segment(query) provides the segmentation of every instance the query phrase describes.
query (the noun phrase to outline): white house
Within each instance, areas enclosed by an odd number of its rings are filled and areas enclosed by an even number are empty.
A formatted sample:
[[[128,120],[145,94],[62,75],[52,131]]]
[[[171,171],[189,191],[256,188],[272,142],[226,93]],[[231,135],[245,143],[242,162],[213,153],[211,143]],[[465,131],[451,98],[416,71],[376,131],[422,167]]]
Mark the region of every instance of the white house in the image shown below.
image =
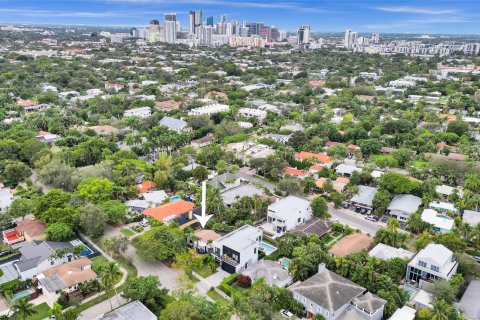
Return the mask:
[[[221,265],[222,270],[232,273],[238,273],[246,269],[254,264],[258,261],[258,257],[259,247],[262,240],[262,233],[261,229],[249,225],[245,225],[212,242],[212,254]]]
[[[178,133],[185,131],[187,131],[188,127],[188,123],[185,121],[181,119],[177,119],[172,117],[165,116],[159,121],[159,125],[165,126],[171,130],[175,131]]]
[[[406,221],[411,214],[417,211],[420,206],[422,202],[421,198],[413,195],[407,194],[398,194],[393,198],[388,207],[387,210],[390,215],[400,221]]]
[[[397,248],[386,245],[382,243],[378,243],[368,254],[370,256],[375,257],[382,260],[389,260],[395,258],[399,258],[404,259],[409,261],[414,255],[414,253],[410,251],[406,250],[402,248]]]
[[[326,320],[345,319],[354,319],[381,320],[383,316],[383,312],[386,301],[368,292],[365,293],[366,289],[339,275],[329,270],[323,264],[319,266],[318,273],[302,282],[297,282],[288,288],[293,294],[294,299],[304,306],[308,319],[318,314],[323,316]]]
[[[227,105],[219,104],[213,104],[209,105],[193,109],[189,111],[188,115],[192,116],[192,115],[196,116],[201,115],[210,115],[229,111],[230,109],[231,108]]]
[[[62,291],[69,293],[79,290],[79,284],[85,283],[98,277],[97,274],[91,269],[91,260],[85,257],[45,270],[37,276],[42,293],[46,296],[48,305],[51,306],[57,301]]]
[[[289,196],[268,206],[267,219],[267,223],[271,224],[273,232],[278,233],[282,233],[290,230],[304,223],[312,218],[312,209],[310,205],[310,201],[294,196]]]
[[[414,258],[408,263],[406,275],[406,280],[412,282],[419,283],[421,288],[423,281],[430,281],[439,279],[444,280],[449,280],[456,274],[458,263],[454,257],[452,251],[440,244],[430,243],[424,249],[420,250]]]
[[[439,213],[436,211],[432,209],[426,209],[422,212],[421,219],[424,221],[432,225],[433,225],[435,231],[439,233],[443,233],[450,232],[453,228],[454,224],[454,220],[445,214]]]
[[[240,109],[239,109],[237,114],[239,117],[250,118],[255,118],[261,123],[264,121],[267,116],[267,112],[263,110],[254,109],[250,108],[242,108]]]
[[[24,244],[19,250],[21,254],[20,259],[13,264],[23,280],[36,276],[48,269],[62,264],[65,262],[73,260],[73,245],[67,242],[36,241],[32,241]],[[67,254],[63,259],[51,258],[51,255],[56,251],[54,250],[67,247]]]
[[[124,117],[134,116],[142,118],[147,118],[151,116],[151,108],[149,107],[140,107],[142,108],[138,108],[127,110],[124,113]]]
[[[433,201],[429,203],[428,208],[430,208],[444,213],[451,212],[457,214],[458,214],[458,209],[451,203],[439,201]]]

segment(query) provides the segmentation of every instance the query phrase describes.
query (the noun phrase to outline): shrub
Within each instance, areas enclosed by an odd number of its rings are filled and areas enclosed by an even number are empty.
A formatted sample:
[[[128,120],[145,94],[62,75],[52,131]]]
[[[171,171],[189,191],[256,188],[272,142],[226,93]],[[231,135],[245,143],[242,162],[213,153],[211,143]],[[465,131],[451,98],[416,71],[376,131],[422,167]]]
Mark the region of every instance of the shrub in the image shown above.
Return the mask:
[[[252,283],[252,281],[250,277],[248,275],[238,274],[236,278],[237,281],[241,287],[246,288],[250,287]]]
[[[332,224],[332,230],[338,232],[342,232],[343,230],[343,225],[340,223],[336,223]]]
[[[70,240],[76,235],[70,225],[67,224],[62,222],[57,222],[59,223],[55,223],[49,224],[45,231],[46,236],[47,240],[52,241],[61,242],[65,241]]]
[[[233,274],[227,277],[220,283],[219,288],[221,290],[230,297],[237,293],[238,293],[230,284],[237,278],[237,274]]]

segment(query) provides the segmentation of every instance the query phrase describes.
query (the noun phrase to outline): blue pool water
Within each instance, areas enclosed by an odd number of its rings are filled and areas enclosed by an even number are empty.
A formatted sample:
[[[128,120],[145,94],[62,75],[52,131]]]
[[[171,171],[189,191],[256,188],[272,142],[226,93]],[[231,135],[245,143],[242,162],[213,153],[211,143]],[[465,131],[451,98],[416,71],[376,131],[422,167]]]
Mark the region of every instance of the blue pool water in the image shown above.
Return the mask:
[[[181,200],[181,197],[177,195],[170,197],[170,201],[174,201]]]
[[[82,257],[88,256],[89,255],[93,253],[93,252],[90,248],[86,247],[81,254]]]
[[[415,292],[414,291],[410,289],[404,288],[404,289],[407,293],[409,297],[412,297]]]
[[[26,291],[22,291],[17,293],[12,296],[12,300],[16,300],[24,297],[28,297],[30,294],[30,290],[24,290]]]
[[[272,253],[277,250],[277,248],[264,242],[261,242],[260,244],[260,248],[263,250],[266,255],[270,255]]]
[[[444,220],[453,220],[449,217],[444,215],[438,215],[436,216]]]

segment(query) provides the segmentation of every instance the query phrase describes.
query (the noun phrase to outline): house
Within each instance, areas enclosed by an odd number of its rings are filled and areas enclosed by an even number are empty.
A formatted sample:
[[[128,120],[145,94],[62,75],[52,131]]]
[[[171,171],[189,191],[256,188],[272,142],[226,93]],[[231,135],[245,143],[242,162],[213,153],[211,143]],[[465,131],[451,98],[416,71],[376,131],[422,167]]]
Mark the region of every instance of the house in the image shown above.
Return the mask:
[[[191,116],[206,115],[210,115],[224,112],[228,112],[230,110],[230,106],[221,104],[212,104],[210,105],[209,105],[193,109],[189,111],[188,115]]]
[[[36,138],[42,142],[49,144],[51,144],[61,138],[61,136],[56,134],[54,134],[44,131],[39,131],[37,135],[36,134]]]
[[[302,282],[297,282],[288,288],[293,294],[294,299],[304,306],[308,318],[318,314],[328,320],[343,319],[367,319],[378,320],[382,319],[384,306],[386,301],[368,292],[364,294],[366,289],[339,275],[325,268],[325,264],[321,264],[318,269],[318,273]],[[344,314],[352,312],[351,316]]]
[[[212,180],[208,181],[209,184],[215,187],[221,191],[219,192],[224,192],[227,190],[240,186],[242,181],[237,175],[228,173],[227,173],[216,176]]]
[[[398,194],[394,196],[387,209],[388,214],[393,217],[400,221],[406,221],[410,215],[418,210],[422,203],[422,199],[416,196],[408,194]]]
[[[135,200],[130,200],[125,203],[129,208],[131,210],[138,213],[143,214],[144,210],[150,207],[149,203],[145,200],[137,199],[133,199]]]
[[[201,138],[194,140],[192,140],[191,145],[192,147],[197,148],[201,148],[209,145],[213,143],[215,139],[214,135],[212,133],[208,133],[208,134]]]
[[[3,211],[10,206],[14,199],[14,197],[11,191],[10,190],[3,187],[0,187],[0,212]]]
[[[42,293],[46,296],[48,305],[51,306],[57,301],[62,291],[68,293],[69,293],[79,290],[79,284],[85,283],[98,277],[97,275],[92,269],[90,259],[83,257],[46,270],[37,276]]]
[[[267,222],[271,227],[272,233],[283,233],[292,229],[299,225],[301,225],[312,218],[312,209],[310,205],[310,201],[294,196],[289,196],[268,206],[267,217]]]
[[[281,131],[290,131],[295,132],[304,131],[305,129],[302,125],[294,123],[290,124],[288,124],[281,127],[280,128]]]
[[[309,160],[320,166],[326,167],[330,168],[333,164],[333,159],[327,155],[322,153],[319,153],[319,154],[303,151],[302,152],[295,154],[294,157],[296,160],[301,161]]]
[[[450,195],[456,192],[458,192],[457,193],[459,197],[463,197],[463,191],[461,188],[457,187],[453,187],[445,185],[440,185],[436,186],[436,192],[441,195],[444,199],[445,200],[447,200]]]
[[[474,226],[480,223],[480,212],[469,210],[464,210],[462,218],[463,220],[472,226]]]
[[[245,118],[253,118],[257,119],[259,123],[263,123],[267,116],[267,112],[263,110],[248,108],[240,108],[238,111],[237,116]]]
[[[158,124],[178,133],[182,132],[187,131],[188,127],[188,125],[186,121],[179,119],[178,119],[171,117],[165,116],[160,120]]]
[[[212,230],[203,229],[199,229],[194,232],[194,235],[196,239],[190,238],[189,239],[189,244],[195,248],[199,253],[206,253],[211,251],[211,243],[215,240],[219,239],[222,236]]]
[[[157,316],[151,312],[148,308],[139,301],[133,301],[118,308],[110,312],[99,317],[95,318],[95,320],[128,320],[132,319],[151,320],[157,320]]]
[[[278,143],[280,143],[286,145],[290,139],[291,135],[271,134],[266,134],[265,137],[273,140]]]
[[[387,261],[394,258],[398,258],[410,261],[414,255],[414,253],[410,251],[406,250],[402,248],[397,248],[386,245],[382,243],[378,243],[368,254],[369,256],[378,258],[378,259]]]
[[[40,241],[45,240],[45,235],[46,225],[43,221],[36,219],[32,219],[26,218],[17,222],[16,231],[22,234],[26,241],[30,242],[35,241]]]
[[[135,188],[142,194],[148,192],[152,190],[156,187],[156,183],[152,181],[147,180],[143,180],[142,182],[135,185]]]
[[[309,236],[314,234],[321,237],[330,231],[332,224],[329,220],[323,219],[316,217],[312,217],[310,220],[301,225],[299,225],[290,230],[291,233],[301,236]]]
[[[280,263],[269,260],[260,260],[255,264],[242,271],[243,275],[249,276],[252,281],[252,283],[261,278],[263,278],[267,284],[281,288],[285,288],[293,282],[293,277],[289,273]]]
[[[480,300],[480,280],[472,280],[467,288],[460,301],[457,305],[458,309],[462,311],[464,316],[469,319],[476,320],[480,319],[480,304],[478,303]]]
[[[245,225],[212,242],[212,254],[221,265],[222,270],[232,273],[240,273],[244,270],[253,265],[258,261],[258,257],[259,247],[262,240],[262,233],[261,229],[249,225]]]
[[[128,110],[125,111],[123,115],[125,117],[136,116],[134,117],[146,118],[150,117],[152,113],[150,107],[143,107],[139,108],[136,108]]]
[[[239,200],[244,197],[262,196],[265,192],[261,189],[252,185],[248,184],[243,184],[233,188],[229,189],[221,193],[221,195],[224,205],[228,206],[232,205]]]
[[[415,320],[416,310],[406,305],[405,305],[401,308],[397,309],[394,313],[389,319],[390,320]]]
[[[108,125],[102,125],[100,126],[92,126],[88,128],[91,129],[95,132],[95,133],[99,135],[103,135],[116,134],[119,130],[116,128],[112,126]]]
[[[148,202],[149,207],[158,205],[164,202],[168,197],[164,190],[156,190],[154,191],[150,191],[142,194],[143,198]]]
[[[181,107],[181,103],[174,100],[168,100],[166,101],[158,101],[155,103],[155,107],[160,110],[163,111],[167,112],[175,110]]]
[[[310,172],[294,168],[290,167],[287,167],[283,169],[283,172],[285,176],[290,176],[295,177],[302,180],[309,176],[310,176]]]
[[[439,213],[435,210],[431,209],[426,209],[422,212],[421,217],[421,219],[426,222],[432,225],[433,225],[434,229],[435,232],[442,233],[450,232],[453,228],[454,224],[454,220],[445,214]]]
[[[26,242],[22,247],[19,248],[21,256],[17,262],[14,262],[14,265],[23,280],[36,276],[49,268],[63,264],[64,262],[73,260],[73,244],[66,242],[38,241]],[[55,251],[57,249],[62,249],[67,247],[67,255],[62,259],[57,259],[59,258],[52,259],[51,256]]]
[[[195,208],[194,203],[182,199],[180,200],[174,201],[158,206],[159,207],[148,208],[144,210],[144,215],[155,219],[163,223],[166,223],[170,221],[175,220],[180,224],[185,223],[193,219],[193,214],[196,214],[200,208]]]
[[[365,249],[368,249],[374,240],[372,237],[359,233],[355,233],[345,237],[335,244],[328,252],[335,256],[342,257],[349,255],[349,254],[358,252]]]
[[[451,213],[458,214],[458,209],[452,204],[447,202],[437,201],[433,201],[428,204],[428,208],[436,210],[443,213]]]
[[[452,251],[440,244],[431,243],[419,251],[415,257],[408,263],[406,275],[406,280],[411,282],[418,283],[421,288],[423,283],[422,282],[440,279],[443,280],[449,280],[456,274],[458,263],[454,257]]]
[[[359,186],[358,187],[358,193],[350,199],[350,203],[354,206],[356,210],[361,209],[359,210],[364,209],[368,211],[372,211],[373,209],[373,199],[375,195],[378,190],[377,188],[368,186],[361,185]]]
[[[339,164],[335,169],[335,173],[343,177],[351,177],[354,171],[360,173],[361,171],[361,169],[353,165],[345,164]]]
[[[337,177],[337,179],[331,182],[334,190],[338,192],[342,192],[345,187],[349,182],[349,178]],[[328,179],[323,177],[320,177],[315,183],[318,188],[323,189],[324,186]]]

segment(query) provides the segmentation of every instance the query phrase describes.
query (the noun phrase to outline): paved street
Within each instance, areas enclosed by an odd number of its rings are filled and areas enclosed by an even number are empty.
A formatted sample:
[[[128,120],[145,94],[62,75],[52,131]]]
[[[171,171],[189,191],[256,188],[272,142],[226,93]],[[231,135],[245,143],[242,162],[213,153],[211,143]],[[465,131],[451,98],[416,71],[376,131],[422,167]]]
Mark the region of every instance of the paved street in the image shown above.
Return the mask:
[[[355,229],[360,229],[363,233],[367,233],[375,236],[376,231],[381,228],[383,224],[379,222],[374,222],[366,220],[364,216],[360,214],[346,209],[340,208],[335,208],[329,204],[329,212],[333,219],[338,219],[341,224],[346,224]]]
[[[108,299],[82,312],[79,318],[79,320],[91,320],[104,314],[112,310]],[[117,308],[124,304],[128,302],[126,299],[122,298],[120,294],[117,294],[110,299],[112,304],[113,309]]]

